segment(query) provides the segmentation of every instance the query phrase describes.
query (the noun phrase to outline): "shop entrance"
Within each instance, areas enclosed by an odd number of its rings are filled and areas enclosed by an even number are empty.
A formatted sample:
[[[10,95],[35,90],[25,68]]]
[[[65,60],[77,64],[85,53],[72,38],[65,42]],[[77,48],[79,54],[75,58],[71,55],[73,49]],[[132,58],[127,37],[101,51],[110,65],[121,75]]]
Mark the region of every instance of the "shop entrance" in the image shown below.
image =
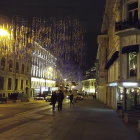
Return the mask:
[[[126,88],[125,92],[126,91],[125,95],[126,94],[124,99],[126,104],[126,106],[125,104],[126,110],[139,110],[140,112],[140,89],[136,88]]]

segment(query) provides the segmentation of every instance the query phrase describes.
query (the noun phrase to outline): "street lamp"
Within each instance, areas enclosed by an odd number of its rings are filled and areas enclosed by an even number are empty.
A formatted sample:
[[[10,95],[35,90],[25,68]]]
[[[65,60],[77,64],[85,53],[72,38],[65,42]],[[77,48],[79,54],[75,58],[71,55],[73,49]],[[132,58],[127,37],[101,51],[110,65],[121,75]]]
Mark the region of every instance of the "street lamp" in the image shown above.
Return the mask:
[[[8,31],[4,29],[0,29],[0,36],[3,37],[9,37],[10,35]]]

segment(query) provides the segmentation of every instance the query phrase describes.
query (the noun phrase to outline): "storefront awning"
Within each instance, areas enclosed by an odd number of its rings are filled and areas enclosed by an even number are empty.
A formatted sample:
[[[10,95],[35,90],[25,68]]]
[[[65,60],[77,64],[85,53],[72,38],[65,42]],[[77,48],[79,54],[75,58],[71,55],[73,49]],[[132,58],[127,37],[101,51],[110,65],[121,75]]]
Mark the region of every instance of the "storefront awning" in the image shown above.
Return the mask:
[[[108,69],[114,62],[119,56],[119,51],[115,51],[117,52],[114,52],[110,59],[106,64],[105,67],[105,69]]]
[[[122,49],[122,54],[128,53],[131,52],[138,52],[139,50],[139,45],[130,45],[128,46],[124,46]]]

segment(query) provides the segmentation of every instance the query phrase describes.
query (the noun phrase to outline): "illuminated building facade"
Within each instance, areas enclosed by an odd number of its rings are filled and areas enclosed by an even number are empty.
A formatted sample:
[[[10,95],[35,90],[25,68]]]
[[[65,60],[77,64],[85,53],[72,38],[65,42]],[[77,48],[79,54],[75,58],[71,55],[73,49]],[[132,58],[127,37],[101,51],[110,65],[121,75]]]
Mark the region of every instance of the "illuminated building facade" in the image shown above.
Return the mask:
[[[61,84],[64,78],[71,82],[77,82],[81,81],[83,71],[86,65],[86,42],[85,37],[86,33],[85,29],[81,26],[80,21],[76,18],[67,17],[63,18],[55,18],[43,19],[35,18],[17,17],[13,17],[12,20],[4,21],[1,20],[1,28],[7,29],[10,35],[6,37],[1,35],[0,39],[0,43],[1,47],[0,50],[2,55],[0,56],[1,66],[1,73],[0,77],[1,89],[1,96],[7,96],[15,92],[22,93],[26,93],[26,95],[31,96],[31,73],[32,75],[32,88],[45,87],[45,91],[48,87],[48,91],[49,89],[54,86],[54,80]],[[37,82],[38,78],[42,81],[42,78],[46,80],[44,83]],[[47,80],[52,80],[53,86],[47,85],[50,84]],[[52,67],[53,71],[54,72],[50,72]],[[56,71],[56,65],[58,66]],[[56,57],[57,59],[57,65],[56,62]]]
[[[107,87],[106,89],[107,79],[107,70],[105,69],[105,65],[107,60],[107,56],[106,52],[108,45],[108,35],[106,34],[102,35],[99,35],[98,38],[98,48],[97,57],[96,70],[97,68],[96,73],[96,80],[98,87],[97,85],[96,89],[98,92],[97,96],[99,100],[106,104],[107,100],[106,95],[106,91]]]
[[[139,110],[140,108],[140,81],[139,83],[140,75],[140,63],[139,65],[140,57],[140,53],[139,49],[140,41],[140,30],[139,26],[140,15],[139,13],[140,9],[139,4],[140,6],[140,1],[138,0],[127,0],[123,1],[119,0],[107,0],[106,2],[106,6],[104,16],[102,28],[102,32],[108,41],[107,42],[108,45],[105,48],[106,61],[105,68],[107,72],[107,77],[104,74],[104,78],[107,78],[107,81],[106,91],[105,96],[106,96],[105,100],[106,104],[112,107],[113,108],[117,108],[117,103],[121,104],[123,109],[126,110]],[[99,41],[99,49],[103,48],[102,43],[103,42]],[[100,62],[99,65],[101,65]]]
[[[96,79],[86,79],[88,80],[83,80],[82,83],[82,90],[84,93],[91,94],[95,94],[96,90],[95,92],[95,85]]]
[[[11,94],[16,93],[18,93],[18,95],[23,95],[28,97],[30,96],[31,78],[31,72],[30,74],[31,66],[31,58],[29,53],[30,51],[30,45],[29,41],[31,41],[31,37],[30,40],[26,34],[26,33],[28,29],[27,27],[20,25],[22,26],[17,26],[17,23],[15,26],[15,22],[12,21],[5,17],[1,17],[0,20],[0,54],[1,52],[0,59],[0,97],[5,97],[10,98]]]
[[[37,94],[43,94],[44,91],[50,91],[54,90],[54,89],[56,85],[57,73],[56,67],[56,63],[57,59],[49,52],[41,46],[36,42],[34,44],[34,50],[32,56],[32,61],[31,78],[31,84],[32,92],[34,95]]]
[[[91,67],[88,71],[87,69],[86,74],[84,80],[82,80],[82,91],[87,93],[88,94],[95,94],[96,90],[95,92],[96,80],[96,67],[94,66],[95,67]]]

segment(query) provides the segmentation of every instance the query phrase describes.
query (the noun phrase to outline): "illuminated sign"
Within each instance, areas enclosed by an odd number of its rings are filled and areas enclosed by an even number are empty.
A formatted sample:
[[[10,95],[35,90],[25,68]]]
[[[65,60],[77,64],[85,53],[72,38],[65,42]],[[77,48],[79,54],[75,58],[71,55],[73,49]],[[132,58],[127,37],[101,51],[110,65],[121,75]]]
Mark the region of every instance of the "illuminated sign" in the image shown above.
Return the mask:
[[[124,82],[121,84],[125,87],[137,87],[138,85],[138,83],[136,82]]]
[[[113,87],[118,85],[118,83],[114,82],[113,83],[109,83],[109,86],[113,86]]]

